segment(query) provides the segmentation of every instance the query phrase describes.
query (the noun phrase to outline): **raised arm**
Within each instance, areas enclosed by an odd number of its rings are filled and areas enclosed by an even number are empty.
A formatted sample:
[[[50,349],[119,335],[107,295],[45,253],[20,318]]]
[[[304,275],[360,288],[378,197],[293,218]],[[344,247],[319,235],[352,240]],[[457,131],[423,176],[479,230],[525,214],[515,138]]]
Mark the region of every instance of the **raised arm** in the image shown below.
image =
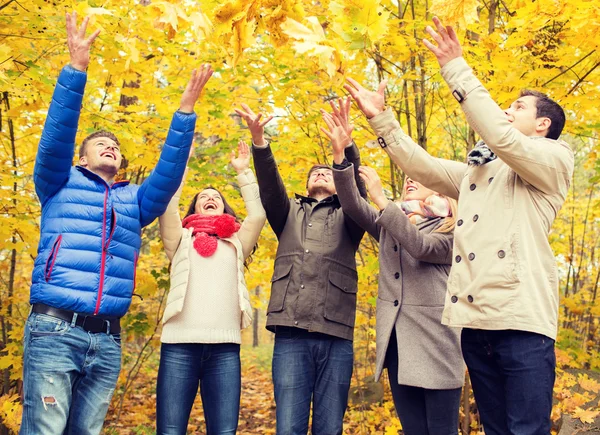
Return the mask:
[[[378,138],[379,144],[388,154],[394,163],[400,167],[409,177],[423,184],[429,188],[453,198],[457,199],[461,182],[467,167],[464,163],[436,158],[428,154],[424,149],[414,142],[410,136],[406,135],[390,109],[385,110],[385,100],[384,96],[386,81],[382,82],[376,92],[367,90],[350,77],[345,87],[356,101],[359,108],[365,115]]]
[[[358,242],[366,230],[379,241],[379,229],[375,223],[376,217],[376,211],[365,201],[366,189],[364,183],[357,175],[357,167],[360,163],[360,157],[356,146],[350,136],[352,128],[348,123],[349,104],[351,100],[342,100],[339,108],[331,101],[333,113],[331,114],[321,111],[325,123],[327,128],[321,127],[321,131],[329,138],[331,144],[334,164],[333,173],[336,190],[344,214],[350,218],[347,223],[350,234],[357,233],[356,237],[360,236]],[[354,179],[359,178],[359,183]]]
[[[266,219],[266,214],[261,202],[258,185],[253,172],[249,167],[250,159],[250,150],[248,146],[244,141],[240,140],[238,144],[238,155],[236,158],[234,150],[232,154],[231,162],[237,174],[237,179],[246,208],[247,212],[247,216],[244,220],[238,233],[238,236],[242,245],[244,258],[249,256],[257,242]]]
[[[574,161],[573,153],[565,142],[543,137],[530,137],[513,126],[507,115],[493,100],[488,92],[474,74],[462,56],[462,50],[456,34],[451,26],[444,27],[438,19],[433,18],[437,31],[428,26],[426,30],[436,42],[438,46],[424,39],[424,44],[433,52],[442,68],[442,75],[464,111],[470,125],[481,137],[486,144],[501,160],[509,166],[526,182],[546,194],[558,193],[564,198],[567,193],[573,171]],[[542,116],[538,120],[543,121]]]
[[[60,74],[55,88],[38,148],[34,170],[34,182],[37,194],[42,204],[55,194],[67,180],[72,166],[75,147],[75,141],[82,102],[87,76],[85,71],[89,63],[90,48],[100,31],[96,31],[86,39],[85,34],[89,18],[85,18],[80,28],[76,26],[76,14],[66,13],[66,19],[67,41],[70,55],[70,65],[64,67]]]
[[[262,113],[255,114],[248,105],[242,104],[242,109],[235,109],[236,113],[242,117],[246,123],[251,133],[253,145],[252,152],[254,159],[254,166],[260,194],[261,201],[264,207],[267,218],[271,226],[277,237],[279,237],[283,231],[290,208],[289,200],[285,186],[278,170],[277,164],[269,144],[264,138],[264,127],[272,118],[272,116],[267,117],[264,121],[261,121]]]
[[[143,183],[138,191],[138,201],[140,209],[142,227],[150,224],[154,219],[164,213],[170,200],[180,186],[193,140],[196,118],[194,107],[206,83],[212,75],[213,71],[209,65],[204,65],[200,68],[193,71],[192,76],[182,96],[180,108],[173,116],[170,128],[158,162],[155,168],[149,176]]]
[[[161,239],[162,239],[166,254],[169,260],[172,261],[181,241],[183,231],[182,228],[182,222],[179,210],[179,203],[182,191],[188,171],[186,167],[180,186],[171,199],[164,214],[159,217],[159,227]]]
[[[360,170],[360,175],[367,185],[371,198],[381,211],[375,223],[390,234],[414,258],[420,261],[438,264],[452,264],[453,233],[435,233],[424,234],[412,223],[401,208],[385,197],[378,174],[371,168],[362,166]]]
[[[380,228],[377,224],[378,213],[360,194],[356,186],[354,165],[350,163],[343,168],[336,166],[333,171],[334,179],[338,197],[344,213],[348,216],[358,225],[379,241]]]

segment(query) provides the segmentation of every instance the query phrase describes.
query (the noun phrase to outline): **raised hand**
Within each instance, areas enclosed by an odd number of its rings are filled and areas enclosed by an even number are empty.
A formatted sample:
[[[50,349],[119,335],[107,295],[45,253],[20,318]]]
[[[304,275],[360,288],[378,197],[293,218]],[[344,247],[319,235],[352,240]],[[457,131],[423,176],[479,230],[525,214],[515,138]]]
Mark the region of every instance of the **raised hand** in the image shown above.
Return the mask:
[[[194,112],[194,107],[199,98],[204,87],[214,72],[209,64],[204,64],[200,68],[192,70],[192,75],[182,95],[179,111],[186,113],[190,113]]]
[[[364,181],[367,188],[372,201],[381,209],[383,209],[388,205],[389,201],[385,196],[380,178],[375,170],[369,167],[363,166],[359,166],[359,175]]]
[[[261,122],[261,119],[263,115],[262,112],[255,114],[250,107],[242,103],[242,109],[235,109],[235,111],[239,116],[243,118],[247,125],[251,133],[253,143],[256,145],[261,146],[265,145],[264,136],[264,128],[268,122],[270,122],[273,118],[273,116],[269,116]]]
[[[355,80],[351,78],[347,78],[348,83],[343,86],[345,88],[356,102],[359,108],[367,118],[371,118],[385,110],[385,89],[387,84],[387,80],[385,80],[380,83],[377,92],[371,91],[364,88]]]
[[[236,158],[235,150],[232,150],[231,155],[231,163],[236,172],[239,174],[243,173],[245,170],[249,168],[250,162],[250,150],[248,146],[245,141],[241,140],[238,143],[238,154]]]
[[[433,43],[426,39],[423,40],[424,45],[435,55],[441,67],[453,59],[458,58],[462,56],[462,48],[454,29],[450,26],[443,26],[440,20],[434,16],[433,21],[436,26],[437,32],[430,26],[426,26],[426,31],[438,45],[434,45]]]
[[[331,142],[334,162],[337,164],[342,164],[344,157],[344,149],[353,141],[347,132],[347,128],[340,121],[338,116],[329,114],[323,110],[321,110],[322,117],[327,126],[327,129],[320,127],[321,131],[328,137]]]
[[[349,97],[339,98],[339,108],[334,100],[330,100],[329,103],[332,109],[332,115],[340,124],[344,129],[348,137],[352,138],[351,137],[354,127],[350,122],[350,114],[351,100]]]
[[[75,12],[71,14],[67,13],[66,18],[67,42],[70,55],[70,65],[74,68],[81,71],[85,71],[89,65],[90,57],[90,49],[92,44],[99,34],[101,30],[97,30],[87,38],[85,36],[87,25],[89,21],[89,17],[84,18],[81,28],[77,29],[77,16]]]

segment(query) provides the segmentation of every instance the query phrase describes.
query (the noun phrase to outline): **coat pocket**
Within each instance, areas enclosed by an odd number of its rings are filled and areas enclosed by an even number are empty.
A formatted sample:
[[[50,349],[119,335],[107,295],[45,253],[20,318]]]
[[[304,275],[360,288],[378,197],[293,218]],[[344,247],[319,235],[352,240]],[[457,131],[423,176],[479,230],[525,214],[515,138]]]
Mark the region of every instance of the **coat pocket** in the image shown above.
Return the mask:
[[[357,281],[355,277],[331,270],[328,276],[328,283],[326,296],[324,317],[328,320],[346,325],[353,328],[355,321],[355,313],[357,297]]]
[[[62,235],[59,235],[56,239],[51,250],[46,262],[45,271],[45,281],[48,282],[51,278],[52,273],[54,266],[60,247],[62,239]]]
[[[283,310],[288,287],[289,286],[291,271],[293,264],[292,259],[288,262],[276,262],[273,275],[271,281],[272,284],[271,289],[271,294],[267,312],[267,314],[274,312],[278,312]]]

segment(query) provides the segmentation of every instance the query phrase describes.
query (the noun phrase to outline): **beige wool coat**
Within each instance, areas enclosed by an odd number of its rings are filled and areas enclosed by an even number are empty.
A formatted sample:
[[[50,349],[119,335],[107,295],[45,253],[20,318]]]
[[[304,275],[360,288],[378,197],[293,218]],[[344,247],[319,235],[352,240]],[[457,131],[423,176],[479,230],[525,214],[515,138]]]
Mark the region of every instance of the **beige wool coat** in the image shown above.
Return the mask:
[[[167,256],[172,263],[170,276],[171,280],[170,289],[162,321],[163,325],[171,318],[182,311],[188,287],[188,282],[191,265],[189,252],[192,241],[192,229],[183,228],[181,218],[179,214],[179,202],[185,177],[182,184],[171,200],[166,211],[159,219],[160,232]],[[239,231],[231,237],[222,240],[231,243],[235,248],[237,257],[238,271],[237,278],[239,299],[241,314],[241,329],[248,327],[252,321],[252,309],[244,275],[244,261],[251,254],[266,220],[266,215],[261,203],[257,182],[253,172],[248,168],[246,171],[238,175],[237,179],[248,214],[242,223]]]
[[[433,219],[414,226],[398,205],[391,203],[379,213],[361,197],[355,184],[353,166],[340,170],[334,169],[334,179],[339,199],[345,213],[380,242],[379,261],[378,293],[376,309],[376,362],[375,379],[379,379],[383,370],[388,345],[397,345],[398,356],[398,384],[431,389],[453,389],[463,387],[465,369],[460,346],[460,328],[453,328],[441,324],[447,280],[452,260],[453,233],[433,232],[442,223],[441,219]],[[395,330],[398,342],[390,344],[391,333]]]
[[[498,158],[484,165],[476,166],[432,157],[405,134],[389,109],[368,120],[378,137],[378,141],[392,159],[408,176],[434,190],[458,200],[457,226],[454,233],[453,260],[446,296],[443,323],[450,326],[489,330],[517,330],[533,332],[555,339],[557,334],[558,310],[559,302],[557,268],[548,240],[552,224],[565,200],[574,168],[574,156],[568,144],[561,140],[527,137],[512,126],[504,112],[493,100],[462,57],[448,62],[442,69],[442,75],[460,104],[470,124]]]

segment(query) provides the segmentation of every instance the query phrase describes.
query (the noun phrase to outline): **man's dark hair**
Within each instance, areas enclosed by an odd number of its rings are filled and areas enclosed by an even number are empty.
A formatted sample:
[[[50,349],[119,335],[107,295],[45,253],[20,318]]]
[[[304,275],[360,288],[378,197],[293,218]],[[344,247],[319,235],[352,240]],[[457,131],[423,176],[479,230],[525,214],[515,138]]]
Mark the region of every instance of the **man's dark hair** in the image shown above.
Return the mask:
[[[564,127],[566,118],[564,111],[560,105],[543,93],[537,91],[525,89],[520,92],[520,97],[527,96],[532,96],[536,98],[537,118],[546,117],[551,120],[551,124],[545,136],[551,139],[558,139]]]
[[[83,141],[80,147],[79,152],[79,159],[85,155],[85,149],[88,142],[93,139],[100,137],[105,137],[114,141],[118,145],[120,146],[120,143],[116,136],[112,133],[104,130],[100,130],[93,133],[86,137]]]

